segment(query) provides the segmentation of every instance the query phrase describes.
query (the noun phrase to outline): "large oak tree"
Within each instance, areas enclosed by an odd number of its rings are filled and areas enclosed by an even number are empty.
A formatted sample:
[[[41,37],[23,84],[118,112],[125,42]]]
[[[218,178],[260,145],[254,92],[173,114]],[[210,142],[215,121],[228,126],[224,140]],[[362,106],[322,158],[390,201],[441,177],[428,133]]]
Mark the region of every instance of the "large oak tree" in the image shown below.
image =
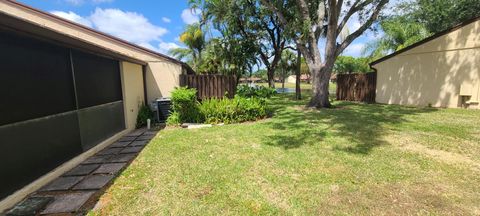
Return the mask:
[[[308,106],[317,108],[330,107],[329,94],[328,90],[330,77],[334,66],[335,61],[340,54],[357,38],[372,26],[389,0],[261,0],[263,5],[267,7],[278,16],[280,23],[290,37],[294,39],[297,46],[306,60],[313,79],[312,87],[313,93]],[[344,38],[340,38],[349,21],[353,17],[358,17],[361,26]],[[321,38],[325,38],[325,49],[323,58],[319,47],[319,42]]]

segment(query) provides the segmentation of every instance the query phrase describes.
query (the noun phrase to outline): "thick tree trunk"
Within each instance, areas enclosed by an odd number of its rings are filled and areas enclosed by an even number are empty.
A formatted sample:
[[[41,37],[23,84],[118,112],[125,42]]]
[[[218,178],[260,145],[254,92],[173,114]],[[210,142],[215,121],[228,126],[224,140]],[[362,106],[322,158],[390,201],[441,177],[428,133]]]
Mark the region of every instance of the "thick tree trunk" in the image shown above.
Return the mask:
[[[275,71],[271,69],[267,69],[267,75],[269,87],[274,88],[275,88],[274,72]]]
[[[297,59],[296,78],[295,95],[295,99],[297,100],[301,100],[301,90],[300,86],[301,78],[301,53],[299,49],[297,52]]]
[[[321,67],[311,67],[310,71],[313,77],[312,88],[312,97],[307,107],[322,108],[330,108],[331,106],[329,99],[329,84],[330,76],[332,71],[332,67],[326,66]]]

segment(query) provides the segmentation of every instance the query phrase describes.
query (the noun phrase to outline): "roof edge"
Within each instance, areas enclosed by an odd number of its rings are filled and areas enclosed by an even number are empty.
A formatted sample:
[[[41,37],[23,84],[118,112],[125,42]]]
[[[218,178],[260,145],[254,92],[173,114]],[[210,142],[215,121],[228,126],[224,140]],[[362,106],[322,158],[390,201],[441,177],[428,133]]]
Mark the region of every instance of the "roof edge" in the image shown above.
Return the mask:
[[[55,20],[66,23],[74,27],[82,29],[94,34],[101,36],[107,39],[112,40],[119,43],[135,49],[142,52],[158,57],[166,59],[185,66],[190,67],[186,63],[179,60],[171,57],[137,45],[120,38],[111,35],[94,29],[86,26],[84,26],[74,22],[55,15],[41,10],[19,2],[15,0],[4,0],[7,2],[13,4],[17,6],[46,16]]]
[[[457,30],[465,26],[480,20],[480,16],[478,16],[465,21],[464,21],[449,28],[424,39],[409,46],[390,54],[374,61],[368,64],[372,67],[372,66],[382,62],[400,54],[410,50],[424,44],[440,37]]]

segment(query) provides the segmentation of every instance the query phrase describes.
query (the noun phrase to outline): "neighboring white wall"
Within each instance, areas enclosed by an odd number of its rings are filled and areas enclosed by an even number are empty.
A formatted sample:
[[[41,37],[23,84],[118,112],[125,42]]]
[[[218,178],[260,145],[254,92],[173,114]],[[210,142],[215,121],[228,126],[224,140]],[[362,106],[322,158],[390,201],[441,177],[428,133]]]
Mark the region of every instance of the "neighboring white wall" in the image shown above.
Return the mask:
[[[288,77],[287,80],[288,83],[292,83],[295,84],[296,82],[296,75],[292,75]]]
[[[422,106],[431,105],[435,107],[461,107],[462,103],[460,95],[461,88],[471,93],[471,101],[480,101],[480,20],[470,24],[391,58],[372,66],[378,70],[376,101],[380,103]],[[479,108],[477,104],[472,104],[469,108]]]
[[[137,114],[138,116],[139,109],[144,102],[144,89],[143,78],[142,65],[126,62],[122,61],[121,64],[122,82],[122,86],[124,98],[124,104],[126,124],[128,130],[132,130],[135,129]]]

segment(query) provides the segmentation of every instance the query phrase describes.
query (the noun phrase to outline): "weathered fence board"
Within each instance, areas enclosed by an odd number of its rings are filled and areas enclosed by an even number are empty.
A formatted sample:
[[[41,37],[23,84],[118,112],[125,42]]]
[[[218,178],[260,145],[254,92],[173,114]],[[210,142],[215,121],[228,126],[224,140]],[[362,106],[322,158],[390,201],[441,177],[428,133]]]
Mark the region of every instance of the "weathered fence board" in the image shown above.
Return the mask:
[[[374,71],[373,73],[359,74],[341,74],[337,75],[337,95],[336,93],[337,100],[353,101],[357,101],[369,103],[375,103],[376,89],[376,83],[377,75]]]
[[[228,91],[228,97],[231,98],[234,96],[236,89],[236,76],[219,75],[215,75],[209,74],[207,75],[180,75],[180,85],[186,87],[193,88],[197,89],[197,95],[199,99],[219,98],[223,98]]]

